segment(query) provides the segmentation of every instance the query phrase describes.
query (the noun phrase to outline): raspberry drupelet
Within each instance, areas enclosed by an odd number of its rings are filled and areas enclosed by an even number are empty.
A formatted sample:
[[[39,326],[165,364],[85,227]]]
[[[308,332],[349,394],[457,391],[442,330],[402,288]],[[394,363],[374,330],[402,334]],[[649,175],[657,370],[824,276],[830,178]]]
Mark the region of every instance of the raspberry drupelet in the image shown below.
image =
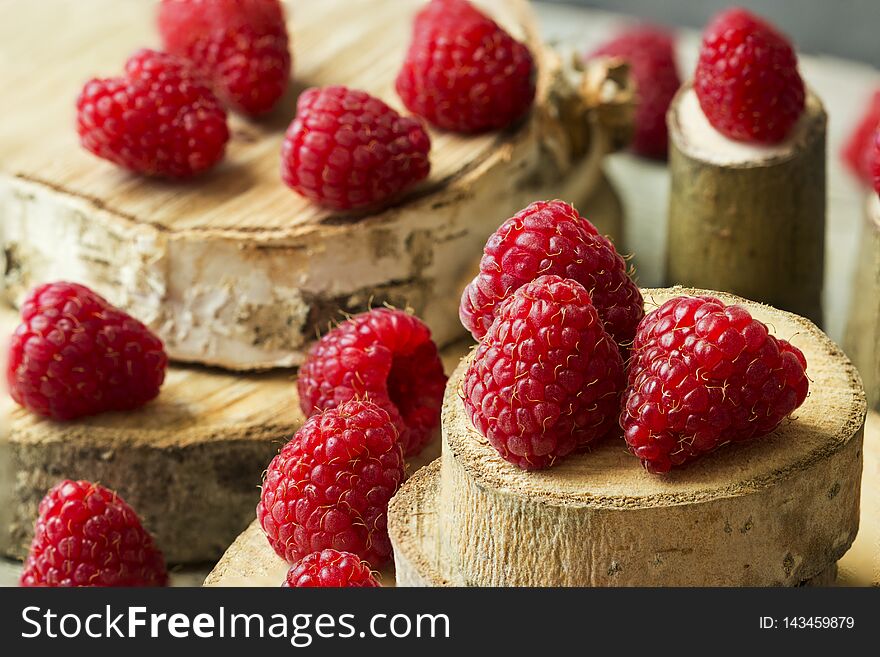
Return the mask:
[[[465,133],[477,133],[508,127],[526,115],[532,106],[536,89],[536,68],[532,55],[526,46],[512,37],[491,19],[466,0],[433,0],[416,15],[410,47],[396,81],[397,91],[407,108],[441,129]]]
[[[369,401],[352,400],[311,417],[270,463],[263,482],[257,517],[273,549],[291,564],[311,553],[329,548],[350,553],[378,568],[391,558],[392,549],[387,530],[387,503],[404,481],[405,463],[396,427],[383,409]]]
[[[187,61],[169,54],[144,49],[135,53],[127,62],[124,76],[105,79],[93,79],[86,83],[77,100],[77,129],[82,146],[94,154],[130,171],[145,175],[178,179],[191,177],[210,169],[223,158],[229,135],[226,113],[216,96]]]
[[[550,467],[576,449],[587,445],[616,429],[620,397],[624,385],[623,363],[618,346],[606,332],[586,290],[575,281],[554,276],[543,276],[517,289],[498,309],[496,317],[474,353],[463,383],[462,395],[465,407],[474,425],[504,459],[524,469],[537,469]]]
[[[168,359],[160,339],[140,322],[112,306],[102,297],[82,285],[64,282],[39,285],[29,293],[21,307],[21,323],[12,335],[7,366],[7,381],[12,398],[20,405],[35,413],[57,420],[70,420],[107,411],[125,411],[139,407],[156,397],[164,380]]]
[[[397,427],[400,441],[407,456],[415,455],[434,438],[439,428],[441,405],[447,379],[436,347],[427,326],[415,316],[400,310],[378,308],[352,317],[327,333],[313,346],[299,372],[297,383],[301,407],[306,417],[319,410],[334,408],[345,401],[358,398],[367,398],[386,410]]]
[[[349,552],[342,552],[331,549],[326,549],[306,555],[290,568],[281,587],[357,588],[362,587],[380,587],[379,583],[373,575],[368,564]]]
[[[25,587],[70,587],[93,586],[116,587],[150,587],[167,585],[168,577],[163,556],[131,507],[114,492],[92,482],[65,480],[51,489],[40,503],[34,536],[19,584]]]
[[[430,169],[429,155],[431,144],[428,134],[417,119],[402,116],[382,101],[364,92],[340,86],[308,89],[299,96],[296,116],[288,129],[283,142],[281,156],[281,175],[284,182],[303,196],[324,207],[340,211],[377,207],[392,200],[429,175]]]
[[[714,128],[730,139],[767,144],[781,143],[787,136],[804,111],[806,90],[798,69],[797,56],[789,40],[773,26],[744,9],[734,8],[721,13],[706,27],[695,73],[694,88],[705,116]]]
[[[575,280],[586,289],[607,330],[619,345],[625,347],[632,341],[638,323],[644,314],[642,294],[628,274],[626,263],[608,239],[598,233],[597,229],[572,206],[559,200],[532,204],[504,223],[487,241],[478,274],[463,292],[460,308],[461,322],[477,340],[482,339],[492,322],[497,306],[520,287],[542,275],[556,275]]]
[[[807,398],[809,385],[804,354],[794,346],[769,334],[767,327],[739,305],[727,305],[715,298],[682,296],[670,300],[647,315],[641,323],[633,345],[620,423],[630,450],[652,472],[663,474],[727,443],[746,440],[770,433]]]

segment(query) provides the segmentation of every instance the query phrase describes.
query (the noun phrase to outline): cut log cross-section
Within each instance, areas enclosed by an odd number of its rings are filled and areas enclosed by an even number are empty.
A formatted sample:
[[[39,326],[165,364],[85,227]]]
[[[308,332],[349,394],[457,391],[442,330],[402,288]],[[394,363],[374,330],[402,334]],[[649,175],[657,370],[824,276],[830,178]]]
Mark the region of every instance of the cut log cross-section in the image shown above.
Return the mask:
[[[3,108],[18,117],[14,129],[0,127],[0,184],[3,296],[16,304],[34,284],[52,279],[72,279],[90,286],[158,331],[173,359],[241,370],[298,365],[315,334],[342,315],[385,302],[414,309],[431,327],[438,342],[447,344],[463,333],[456,315],[461,280],[494,228],[535,198],[563,196],[576,204],[586,199],[600,179],[600,157],[624,141],[632,111],[632,93],[622,64],[599,61],[575,77],[542,45],[526,0],[483,0],[477,3],[532,50],[538,64],[536,105],[527,119],[509,130],[472,137],[432,131],[432,175],[392,207],[368,216],[339,215],[317,207],[284,186],[278,174],[280,142],[294,111],[296,94],[307,86],[342,84],[364,89],[401,108],[393,87],[420,0],[303,0],[289,5],[296,81],[275,114],[258,123],[231,116],[232,137],[224,163],[197,180],[176,184],[129,175],[79,148],[70,118],[80,86],[91,75],[116,75],[132,48],[154,41],[153,3],[100,0],[79,4],[51,0],[15,6],[16,19],[0,24],[0,37],[10,51],[20,51],[46,33],[54,34],[37,56],[0,61],[0,80],[9,91]]]
[[[844,347],[858,368],[862,377],[870,407],[880,409],[880,197],[872,193],[866,203],[865,221],[859,249]]]
[[[691,85],[685,85],[674,99],[667,116],[670,138],[671,193],[668,230],[667,283],[727,291],[802,315],[821,325],[826,201],[826,114],[820,100],[810,92],[804,114],[785,142],[770,147],[733,142],[714,130],[704,115]]]
[[[855,368],[826,336],[810,322],[792,314],[716,292],[727,303],[741,303],[778,336],[789,339],[803,351],[809,364],[812,392],[802,407],[769,436],[724,448],[680,470],[661,477],[647,473],[619,439],[607,439],[587,454],[572,456],[548,471],[526,472],[504,461],[472,425],[457,391],[468,363],[464,361],[450,380],[443,410],[443,450],[441,470],[408,483],[392,503],[389,521],[400,581],[417,583],[435,578],[475,586],[796,585],[830,573],[854,540],[859,524],[859,503],[865,399]],[[646,290],[646,305],[652,308],[674,295],[707,293],[699,289]],[[412,519],[412,508],[436,509],[436,534],[428,521]]]

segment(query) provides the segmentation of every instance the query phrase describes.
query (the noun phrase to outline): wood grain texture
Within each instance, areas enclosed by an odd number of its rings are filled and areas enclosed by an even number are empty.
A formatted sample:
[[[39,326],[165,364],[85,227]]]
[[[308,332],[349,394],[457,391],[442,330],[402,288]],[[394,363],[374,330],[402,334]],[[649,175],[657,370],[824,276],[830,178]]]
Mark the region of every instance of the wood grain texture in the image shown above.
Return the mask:
[[[862,377],[870,408],[880,409],[880,200],[876,194],[871,193],[865,203],[865,219],[862,227],[853,284],[854,301],[851,305],[847,324],[844,347],[856,365]]]
[[[828,338],[806,319],[725,294],[717,295],[729,303],[741,303],[778,336],[790,340],[806,353],[812,392],[803,406],[771,435],[748,443],[728,446],[680,470],[661,477],[647,473],[619,440],[604,441],[587,454],[572,456],[548,471],[526,472],[503,460],[472,425],[457,392],[467,364],[463,363],[450,380],[443,410],[443,452],[439,518],[445,558],[470,586],[576,585],[795,585],[813,577],[835,563],[849,549],[858,528],[863,426],[865,413],[864,394],[854,367]],[[646,307],[652,308],[674,295],[707,293],[684,288],[645,291]]]
[[[480,4],[508,30],[527,43],[538,61],[538,94],[533,112],[518,127],[474,137],[432,131],[432,175],[386,210],[364,215],[331,213],[307,202],[280,182],[278,155],[283,132],[294,111],[296,94],[306,86],[342,83],[365,89],[396,105],[393,83],[420,0],[304,0],[290,5],[295,81],[275,115],[257,123],[232,116],[233,137],[226,160],[215,170],[188,183],[170,183],[127,174],[80,149],[73,128],[73,101],[83,81],[93,74],[116,74],[134,46],[154,42],[152,3],[105,0],[49,0],[15,5],[14,19],[0,26],[0,39],[11,52],[24,52],[35,31],[61,34],[33,58],[0,58],[0,81],[11,91],[7,109],[17,120],[0,127],[0,193],[4,296],[15,303],[36,283],[61,277],[88,284],[158,332],[173,359],[244,370],[298,365],[316,333],[341,316],[381,302],[414,309],[431,327],[438,342],[448,344],[462,335],[457,315],[460,276],[479,253],[488,235],[505,219],[535,198],[579,194],[570,200],[579,204],[597,183],[602,154],[618,146],[631,118],[632,98],[623,66],[600,62],[569,78],[561,61],[544,51],[526,0],[484,0]],[[574,106],[578,111],[562,115],[560,108]]]
[[[688,83],[676,94],[667,116],[670,138],[670,160],[671,186],[669,210],[666,283],[727,291],[805,316],[821,325],[823,319],[821,298],[824,272],[826,197],[826,113],[820,100],[811,92],[795,139],[784,152],[739,162],[726,161],[686,137],[682,104],[694,92]]]

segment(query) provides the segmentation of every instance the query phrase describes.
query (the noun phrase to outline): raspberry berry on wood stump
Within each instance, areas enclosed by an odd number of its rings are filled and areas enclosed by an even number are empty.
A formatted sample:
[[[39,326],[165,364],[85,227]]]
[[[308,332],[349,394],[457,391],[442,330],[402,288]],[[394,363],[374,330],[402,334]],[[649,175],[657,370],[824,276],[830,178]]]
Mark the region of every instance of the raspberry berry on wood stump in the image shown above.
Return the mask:
[[[407,108],[441,129],[465,133],[475,133],[504,128],[526,115],[533,103],[536,90],[536,68],[532,55],[526,46],[513,38],[496,23],[466,0],[433,0],[416,15],[410,46],[396,82],[397,91]]]
[[[164,47],[167,52],[189,59],[210,81],[217,94],[230,106],[251,115],[265,114],[275,106],[288,86],[291,68],[289,40],[280,0],[162,0],[158,13],[158,24]]]
[[[694,87],[705,115],[714,128],[730,139],[770,144],[783,141],[803,112],[805,103],[805,86],[798,70],[797,56],[789,40],[773,26],[744,9],[733,8],[721,13],[706,27],[695,74]]]
[[[624,383],[622,358],[618,346],[605,330],[586,290],[575,281],[554,276],[542,276],[518,289],[498,307],[496,317],[474,353],[463,384],[463,401],[474,425],[505,459],[524,469],[537,469],[549,467],[572,452],[604,436],[616,428],[620,396]]]
[[[746,440],[770,433],[806,399],[809,387],[806,371],[807,363],[801,351],[786,341],[769,335],[767,327],[739,305],[727,305],[712,296],[690,297],[685,296],[671,299],[647,315],[640,324],[633,346],[620,423],[631,452],[652,472],[663,473],[729,442]]]
[[[402,116],[383,102],[363,91],[349,89],[343,86],[307,89],[298,99],[297,113],[284,138],[281,155],[281,176],[286,184],[315,203],[335,210],[347,210],[377,206],[393,199],[410,187],[427,177],[430,171],[430,138],[418,120]]]
[[[64,480],[50,490],[40,504],[33,541],[19,582],[23,587],[113,586],[118,587],[166,586],[169,581],[163,556],[154,544],[153,538],[142,526],[134,510],[114,492],[92,482]]]
[[[329,548],[352,553],[378,569],[391,558],[391,546],[387,531],[387,504],[405,479],[405,463],[397,431],[387,412],[372,402],[353,400],[311,417],[271,462],[264,478],[257,517],[273,549],[291,564],[310,553]]]
[[[135,53],[126,63],[124,76],[104,79],[93,79],[86,83],[77,100],[77,130],[83,147],[98,156],[126,169],[145,175],[173,178],[187,178],[206,171],[222,160],[229,137],[226,113],[216,96],[185,60],[169,54],[144,49]]]
[[[437,348],[426,325],[416,317],[403,311],[384,308],[379,308],[352,317],[323,336],[312,348],[298,375],[297,383],[301,407],[306,417],[317,411],[333,408],[352,399],[367,398],[386,410],[396,426],[405,454],[411,456],[419,453],[434,437],[439,429],[440,413],[446,378]]]
[[[635,129],[631,146],[634,152],[649,158],[666,159],[668,147],[668,133],[666,123],[666,113],[675,94],[681,85],[675,57],[674,37],[661,28],[646,26],[628,30],[601,46],[591,54],[589,58],[602,57],[620,57],[627,61],[636,84],[636,91],[638,98],[635,120]]]
[[[12,335],[7,366],[7,380],[12,398],[30,411],[57,420],[69,420],[108,411],[124,411],[139,407],[156,397],[164,380],[168,360],[161,340],[140,322],[112,306],[103,298],[84,286],[64,281],[38,286],[26,297],[21,307],[21,323]]]
[[[368,564],[353,554],[330,549],[325,549],[307,555],[290,567],[282,587],[314,587],[335,588],[380,587],[379,583],[373,575]]]
[[[520,287],[542,275],[556,275],[575,280],[587,290],[609,334],[623,347],[629,344],[644,313],[642,296],[627,271],[626,263],[608,239],[600,235],[594,226],[570,205],[558,200],[532,204],[504,223],[487,241],[480,264],[480,272],[464,290],[460,307],[461,322],[478,341],[484,336],[492,323],[498,305]]]

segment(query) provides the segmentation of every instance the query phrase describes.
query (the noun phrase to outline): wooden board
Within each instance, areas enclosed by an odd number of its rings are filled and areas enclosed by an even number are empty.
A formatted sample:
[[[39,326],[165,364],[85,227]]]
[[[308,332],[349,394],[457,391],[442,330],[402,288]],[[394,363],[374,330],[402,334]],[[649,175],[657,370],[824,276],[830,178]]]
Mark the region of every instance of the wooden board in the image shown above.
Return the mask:
[[[438,520],[445,562],[471,586],[796,585],[827,570],[848,550],[857,532],[865,398],[855,369],[839,349],[808,320],[729,295],[684,288],[644,291],[647,309],[655,308],[670,297],[683,294],[715,294],[728,303],[740,303],[780,337],[793,341],[806,355],[812,391],[806,402],[771,434],[763,438],[726,447],[664,477],[648,474],[619,439],[604,440],[588,453],[571,456],[547,471],[526,472],[503,460],[472,425],[458,393],[466,363],[450,378],[443,410],[443,451]],[[390,516],[391,534],[403,519]]]
[[[432,175],[389,209],[367,216],[336,215],[307,202],[280,182],[278,155],[283,132],[294,112],[296,94],[307,86],[343,83],[363,88],[398,106],[393,84],[420,0],[302,0],[289,6],[295,71],[292,89],[273,116],[257,123],[232,116],[232,139],[226,160],[214,171],[189,183],[172,183],[130,175],[79,148],[72,125],[74,100],[83,82],[92,75],[115,75],[132,49],[156,42],[151,3],[108,0],[50,0],[18,4],[0,27],[0,40],[10,52],[30,52],[32,42],[53,33],[34,56],[0,58],[0,81],[9,92],[4,108],[15,119],[0,127],[0,199],[4,215],[0,236],[5,261],[4,296],[15,302],[35,283],[64,277],[86,283],[158,331],[174,359],[245,370],[298,364],[314,335],[343,312],[361,311],[372,302],[411,307],[426,320],[442,345],[462,335],[456,315],[459,277],[478,256],[487,236],[505,219],[534,199],[566,193],[573,202],[584,201],[598,180],[601,155],[615,146],[627,126],[632,97],[620,68],[594,65],[583,87],[573,88],[558,59],[545,54],[526,0],[482,0],[479,4],[531,49],[539,62],[538,95],[534,111],[521,125],[506,131],[467,137],[432,131]],[[574,152],[573,135],[586,132],[587,155]],[[576,98],[577,112],[560,115],[561,105]]]

